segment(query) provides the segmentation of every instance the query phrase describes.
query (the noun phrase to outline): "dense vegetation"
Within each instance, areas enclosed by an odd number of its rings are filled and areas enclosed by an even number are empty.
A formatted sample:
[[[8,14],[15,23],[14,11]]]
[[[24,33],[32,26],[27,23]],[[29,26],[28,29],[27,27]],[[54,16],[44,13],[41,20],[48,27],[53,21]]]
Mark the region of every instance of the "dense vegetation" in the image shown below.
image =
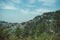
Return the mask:
[[[8,23],[5,22],[3,22],[4,23],[7,24],[7,25],[3,25],[2,22],[0,22],[0,40],[60,40],[60,10],[58,10],[54,12],[48,12],[48,13],[44,13],[43,15],[36,16],[35,18],[29,21],[21,23],[22,24],[22,26],[20,24],[19,25],[17,25],[17,23],[14,24],[13,23],[11,23],[8,25]],[[11,26],[9,25],[12,24]],[[8,26],[7,25],[8,25]],[[20,25],[20,26],[19,25]],[[21,28],[22,27],[22,28]]]

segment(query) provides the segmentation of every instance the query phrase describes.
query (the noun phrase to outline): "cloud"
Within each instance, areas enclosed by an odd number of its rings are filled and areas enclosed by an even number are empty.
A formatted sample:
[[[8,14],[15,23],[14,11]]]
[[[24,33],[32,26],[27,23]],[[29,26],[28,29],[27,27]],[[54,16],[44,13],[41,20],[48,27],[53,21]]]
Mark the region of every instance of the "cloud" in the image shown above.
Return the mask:
[[[2,9],[14,9],[14,10],[18,8],[15,7],[10,5],[4,5]]]
[[[56,1],[57,0],[39,0],[37,1],[42,2],[42,5],[50,6],[54,6],[54,5]]]
[[[33,5],[26,4],[26,7],[31,8],[35,8],[37,6]]]
[[[13,1],[15,3],[21,3],[21,0],[10,0]]]
[[[17,9],[14,5],[10,5],[8,2],[8,4],[4,2],[1,2],[0,5],[0,9]]]
[[[32,14],[35,14],[40,15],[46,12],[50,12],[51,10],[40,8],[38,9],[35,10],[37,11],[33,11]]]
[[[41,8],[41,7],[39,9],[37,9],[38,7],[35,6],[35,5],[29,5],[32,4],[36,2],[36,0],[29,0],[30,1],[30,4],[25,4],[24,9],[19,6],[19,7],[15,7],[14,4],[13,5],[9,5],[9,4],[3,4],[3,5],[1,5],[2,6],[2,9],[13,9],[13,10],[16,10],[16,9],[19,10],[20,13],[24,13],[24,14],[41,14],[45,12],[51,11],[49,9]],[[46,5],[50,3],[52,5],[56,1],[52,0],[50,1],[50,0],[38,0],[39,2],[43,2],[43,5]],[[20,3],[20,0],[12,0],[13,2]],[[25,6],[27,6],[26,8]],[[52,1],[52,2],[51,2]],[[17,5],[16,5],[17,6]],[[35,8],[35,9],[34,9]],[[31,11],[32,10],[32,11]]]
[[[31,11],[24,9],[19,9],[20,12],[24,14],[30,14],[31,12]]]
[[[36,1],[37,0],[29,0],[29,4],[34,4]]]
[[[38,9],[37,9],[34,11],[32,11],[24,9],[20,9],[20,12],[24,14],[33,14],[40,15],[45,12],[49,12],[53,10],[46,9],[40,8]]]
[[[52,11],[44,8],[45,9],[41,8],[38,8],[40,9],[36,9],[35,13],[38,14],[43,14],[41,13]]]

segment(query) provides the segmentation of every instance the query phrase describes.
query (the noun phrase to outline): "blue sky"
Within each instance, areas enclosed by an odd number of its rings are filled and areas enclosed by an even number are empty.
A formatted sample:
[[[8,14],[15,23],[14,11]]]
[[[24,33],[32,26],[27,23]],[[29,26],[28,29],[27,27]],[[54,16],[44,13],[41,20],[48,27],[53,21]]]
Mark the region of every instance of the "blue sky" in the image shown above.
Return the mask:
[[[44,12],[48,12],[58,10],[60,10],[60,0],[0,0],[0,21],[14,22],[18,22],[19,23],[27,21],[33,19],[35,16],[43,14]]]

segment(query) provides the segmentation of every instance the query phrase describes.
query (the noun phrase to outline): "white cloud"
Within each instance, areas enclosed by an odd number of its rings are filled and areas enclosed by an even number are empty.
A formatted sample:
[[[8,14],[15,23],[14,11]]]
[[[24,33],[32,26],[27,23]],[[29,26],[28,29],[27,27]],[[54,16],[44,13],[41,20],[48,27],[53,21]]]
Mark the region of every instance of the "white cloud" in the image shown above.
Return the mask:
[[[2,9],[14,9],[14,10],[18,8],[15,7],[10,5],[4,5]]]
[[[26,14],[30,14],[30,11],[28,10],[23,9],[19,9],[20,12]]]
[[[0,9],[18,9],[14,6],[9,4],[7,4],[3,2],[0,4]]]
[[[45,12],[49,12],[53,10],[50,10],[41,8],[39,9],[34,10],[36,11],[31,11],[23,9],[20,9],[20,12],[26,14],[33,14],[40,15]]]
[[[13,1],[15,3],[21,3],[21,0],[10,0]]]
[[[29,4],[34,4],[36,1],[37,0],[29,0]]]
[[[26,4],[27,7],[32,8],[36,7],[37,6],[33,5]]]
[[[56,1],[57,0],[39,0],[37,1],[42,2],[43,5],[50,6],[54,6],[54,5]]]
[[[41,13],[52,11],[50,10],[41,8],[39,9],[38,9],[34,12],[37,14],[43,14]]]

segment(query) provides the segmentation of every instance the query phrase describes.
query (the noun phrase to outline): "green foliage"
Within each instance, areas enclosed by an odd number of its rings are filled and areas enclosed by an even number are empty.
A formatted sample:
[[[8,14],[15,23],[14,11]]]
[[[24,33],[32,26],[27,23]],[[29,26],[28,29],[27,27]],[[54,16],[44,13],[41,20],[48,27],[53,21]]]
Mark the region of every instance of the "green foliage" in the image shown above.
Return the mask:
[[[23,30],[18,27],[19,28],[17,28],[15,33],[17,37],[21,38],[23,34]]]
[[[60,14],[60,12],[59,11],[56,11],[56,12],[48,12],[48,13],[45,13],[43,15],[35,17],[33,20],[27,22],[22,23],[23,26],[25,24],[24,29],[21,29],[20,26],[17,26],[17,28],[16,29],[13,29],[14,32],[13,33],[11,32],[12,29],[14,27],[12,26],[12,28],[9,27],[7,26],[7,27],[6,26],[2,26],[0,25],[0,40],[60,40],[60,15],[59,14]],[[52,14],[53,13],[53,14]],[[40,19],[39,19],[40,18]],[[16,30],[16,31],[15,31]]]

